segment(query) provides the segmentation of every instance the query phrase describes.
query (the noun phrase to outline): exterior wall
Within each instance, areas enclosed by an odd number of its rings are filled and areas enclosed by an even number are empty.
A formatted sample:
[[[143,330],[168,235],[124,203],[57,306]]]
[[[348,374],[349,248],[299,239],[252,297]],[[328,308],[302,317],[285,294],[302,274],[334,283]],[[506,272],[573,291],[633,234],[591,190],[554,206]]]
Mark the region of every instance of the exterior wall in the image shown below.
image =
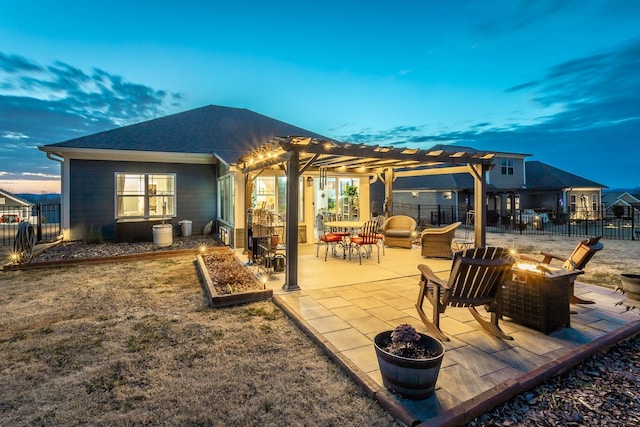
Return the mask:
[[[496,157],[493,164],[496,165],[487,174],[487,182],[498,188],[522,188],[525,184],[525,172],[524,165],[525,163],[523,158],[513,158],[509,157],[507,158],[513,160],[514,167],[514,171],[513,175],[503,175],[501,171],[501,160],[506,157]]]
[[[536,211],[543,211],[562,210],[562,191],[526,191],[520,193],[521,199],[521,209],[533,209]]]
[[[600,211],[601,189],[585,188],[579,189],[579,187],[566,191],[566,197],[565,210],[571,219],[579,219],[577,220],[588,219],[592,220],[600,218],[602,214]],[[575,209],[572,208],[571,203],[572,195],[575,195],[576,202]],[[594,211],[592,201],[594,196],[597,201],[597,207]],[[586,206],[580,201],[584,198],[586,198]]]
[[[210,220],[215,220],[217,207],[216,165],[177,164],[143,162],[121,162],[86,160],[69,160],[69,186],[68,199],[70,206],[70,239],[82,239],[88,230],[101,231],[104,239],[114,239],[116,235],[115,200],[115,172],[144,173],[176,173],[176,216],[167,220],[177,229],[179,220],[192,220],[192,234],[201,234],[204,227]]]

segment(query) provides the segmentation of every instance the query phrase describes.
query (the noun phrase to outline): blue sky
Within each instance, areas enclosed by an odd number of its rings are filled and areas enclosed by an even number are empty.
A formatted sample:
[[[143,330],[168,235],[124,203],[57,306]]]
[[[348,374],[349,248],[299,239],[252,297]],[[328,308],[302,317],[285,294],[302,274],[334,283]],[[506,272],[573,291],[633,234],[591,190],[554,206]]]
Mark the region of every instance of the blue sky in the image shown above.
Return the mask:
[[[35,147],[210,104],[246,108],[342,141],[427,148],[437,143],[456,143],[482,149],[532,154],[531,160],[539,160],[613,188],[639,188],[640,130],[640,0],[452,1],[407,0],[395,2],[347,1],[302,2],[280,1],[125,1],[95,2],[37,1],[1,2],[0,17],[0,188],[16,192],[58,192],[60,167]]]

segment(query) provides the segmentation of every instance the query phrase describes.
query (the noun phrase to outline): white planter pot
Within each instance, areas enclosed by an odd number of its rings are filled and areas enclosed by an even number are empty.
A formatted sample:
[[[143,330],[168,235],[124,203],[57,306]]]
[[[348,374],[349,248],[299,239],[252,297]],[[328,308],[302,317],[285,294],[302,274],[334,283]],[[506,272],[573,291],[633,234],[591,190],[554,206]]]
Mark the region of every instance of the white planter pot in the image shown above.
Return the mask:
[[[166,247],[172,245],[172,234],[173,228],[171,224],[159,224],[153,226],[153,243],[158,247]]]

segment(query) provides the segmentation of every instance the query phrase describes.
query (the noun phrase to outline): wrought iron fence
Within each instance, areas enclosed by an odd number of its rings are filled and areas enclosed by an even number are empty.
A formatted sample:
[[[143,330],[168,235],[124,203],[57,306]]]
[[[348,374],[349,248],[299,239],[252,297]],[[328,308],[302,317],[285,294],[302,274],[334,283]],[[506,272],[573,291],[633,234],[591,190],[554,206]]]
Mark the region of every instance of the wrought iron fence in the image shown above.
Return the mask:
[[[25,221],[29,222],[33,225],[37,243],[55,240],[61,233],[60,214],[61,206],[59,202],[54,204],[36,204],[30,207],[16,207],[0,206],[0,246],[9,246],[13,245],[18,229],[20,223]]]
[[[622,208],[612,207],[607,207],[603,205],[594,210],[577,208],[568,213],[561,212],[554,210],[534,210],[528,209],[503,211],[489,210],[486,216],[487,230],[491,232],[534,235],[590,236],[601,235],[607,239],[630,240],[640,240],[640,206],[630,206]],[[442,226],[460,220],[464,225],[473,226],[474,215],[467,215],[469,211],[465,209],[457,209],[453,206],[408,204],[398,203],[393,206],[393,215],[406,215],[415,219],[420,229],[430,226]]]

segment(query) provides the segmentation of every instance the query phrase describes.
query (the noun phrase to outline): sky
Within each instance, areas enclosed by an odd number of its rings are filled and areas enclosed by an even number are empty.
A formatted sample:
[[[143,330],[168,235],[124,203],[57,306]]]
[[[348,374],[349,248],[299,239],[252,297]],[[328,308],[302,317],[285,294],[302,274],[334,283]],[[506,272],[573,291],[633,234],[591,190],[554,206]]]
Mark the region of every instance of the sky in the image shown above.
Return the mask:
[[[245,108],[341,141],[424,148],[443,143],[469,146],[481,150],[530,154],[529,160],[538,160],[611,188],[640,189],[640,0],[465,0],[333,1],[193,1],[16,1],[0,0],[0,188],[16,193],[59,193],[60,164],[47,158],[37,147],[212,104]]]

